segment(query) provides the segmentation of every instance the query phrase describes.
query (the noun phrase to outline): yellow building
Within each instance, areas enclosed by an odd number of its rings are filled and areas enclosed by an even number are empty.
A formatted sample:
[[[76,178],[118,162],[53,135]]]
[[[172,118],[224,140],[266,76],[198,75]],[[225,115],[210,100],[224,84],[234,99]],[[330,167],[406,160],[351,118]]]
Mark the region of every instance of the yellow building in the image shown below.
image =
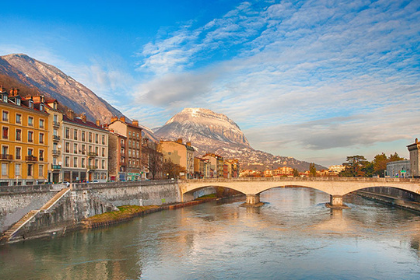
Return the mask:
[[[26,99],[19,97],[17,89],[11,90],[9,94],[0,87],[0,109],[1,115],[0,119],[1,133],[2,133],[0,141],[1,151],[0,159],[1,163],[1,172],[0,185],[30,185],[43,183],[47,181],[48,163],[48,113],[45,112],[45,107],[42,97],[42,101],[35,105],[32,99]]]
[[[162,153],[164,162],[170,161],[169,160],[185,169],[185,173],[183,172],[178,175],[182,179],[190,179],[194,177],[194,153],[195,149],[191,146],[191,142],[188,142],[184,145],[181,138],[176,141],[161,141],[158,146],[158,150]]]

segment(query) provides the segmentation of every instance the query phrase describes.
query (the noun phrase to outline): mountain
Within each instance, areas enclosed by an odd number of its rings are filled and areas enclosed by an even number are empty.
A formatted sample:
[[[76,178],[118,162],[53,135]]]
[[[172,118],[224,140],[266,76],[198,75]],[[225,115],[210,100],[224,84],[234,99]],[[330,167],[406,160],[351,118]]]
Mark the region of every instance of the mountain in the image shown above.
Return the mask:
[[[207,152],[212,152],[227,158],[235,158],[240,159],[241,169],[254,169],[258,170],[273,169],[283,166],[293,167],[301,171],[309,170],[309,163],[289,157],[275,156],[269,153],[253,149],[250,145],[245,136],[236,123],[223,114],[219,114],[207,109],[197,108],[186,108],[174,116],[163,126],[155,131],[156,137],[168,140],[174,140],[182,138],[184,142],[189,141],[196,150],[198,156],[203,155]],[[317,170],[326,168],[322,166],[316,165]]]
[[[40,92],[48,97],[56,99],[62,104],[72,109],[77,114],[86,113],[87,118],[93,121],[99,120],[103,123],[108,122],[113,115],[122,116],[123,114],[94,93],[82,84],[78,82],[55,67],[46,63],[34,59],[24,54],[9,54],[11,55],[0,56],[0,74],[6,75],[31,88],[37,88]]]

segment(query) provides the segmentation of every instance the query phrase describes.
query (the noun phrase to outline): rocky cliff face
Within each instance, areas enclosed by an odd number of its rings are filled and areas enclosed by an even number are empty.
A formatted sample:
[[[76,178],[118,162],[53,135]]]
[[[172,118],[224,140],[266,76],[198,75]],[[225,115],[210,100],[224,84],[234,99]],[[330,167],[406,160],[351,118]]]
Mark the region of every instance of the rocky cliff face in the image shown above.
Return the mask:
[[[86,113],[86,115],[91,121],[99,120],[103,123],[109,121],[112,115],[122,116],[122,113],[116,109],[83,85],[53,66],[34,59],[24,54],[12,54],[0,57],[0,73],[7,75],[15,79],[19,82],[29,87],[34,87],[47,96],[58,100],[59,102],[75,111],[75,113]]]
[[[186,108],[182,111],[174,116],[162,127],[155,131],[156,137],[167,140],[175,140],[181,137],[184,142],[191,141],[192,145],[196,150],[196,156],[204,155],[207,152],[213,152],[227,158],[235,158],[240,159],[241,169],[247,169],[247,168],[259,170],[271,169],[283,166],[287,166],[296,168],[300,171],[304,171],[309,169],[309,163],[297,160],[293,158],[277,156],[261,151],[255,150],[250,146],[244,134],[236,123],[223,114],[219,114],[207,109],[197,108]],[[323,166],[317,166],[317,169],[323,169]]]

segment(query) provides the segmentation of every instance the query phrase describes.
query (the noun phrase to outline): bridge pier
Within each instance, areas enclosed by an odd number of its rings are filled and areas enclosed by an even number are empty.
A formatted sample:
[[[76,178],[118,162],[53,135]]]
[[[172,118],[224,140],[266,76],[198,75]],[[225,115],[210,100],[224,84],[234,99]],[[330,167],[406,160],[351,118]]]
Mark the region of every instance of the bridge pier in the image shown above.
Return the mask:
[[[347,209],[349,208],[347,205],[343,204],[343,196],[339,195],[330,195],[330,202],[328,203],[326,203],[326,205],[328,208],[337,209]]]
[[[248,207],[259,207],[265,204],[260,201],[260,194],[246,194],[246,202],[241,205],[241,206]]]

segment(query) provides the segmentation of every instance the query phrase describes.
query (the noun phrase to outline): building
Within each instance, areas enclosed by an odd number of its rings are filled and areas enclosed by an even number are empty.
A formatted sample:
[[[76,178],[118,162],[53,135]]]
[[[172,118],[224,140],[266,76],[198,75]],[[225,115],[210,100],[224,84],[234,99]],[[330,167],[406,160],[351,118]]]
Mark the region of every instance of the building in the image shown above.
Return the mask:
[[[150,179],[163,178],[162,170],[163,156],[158,150],[158,144],[152,140],[150,140],[146,137],[144,137],[142,142],[142,161],[144,173],[146,174],[146,178]]]
[[[328,170],[328,174],[334,176],[338,175],[339,173],[345,170],[345,166],[343,165],[334,165],[330,166]]]
[[[133,120],[131,124],[127,122],[125,117],[120,117],[119,119],[116,117],[112,117],[111,122],[108,126],[108,129],[113,131],[127,138],[127,142],[126,179],[128,181],[137,181],[142,179],[140,178],[145,178],[146,175],[143,169],[141,157],[142,139],[142,128],[140,128],[137,120]]]
[[[386,176],[392,178],[407,178],[411,177],[411,167],[410,160],[402,160],[398,161],[387,162]]]
[[[0,185],[27,185],[38,184],[47,182],[48,168],[48,147],[49,131],[48,114],[45,110],[45,106],[43,101],[35,105],[32,98],[22,98],[18,93],[18,89],[12,89],[9,94],[0,87],[0,108],[1,114],[0,123],[2,134],[0,141],[1,151],[0,159],[1,163],[1,172]]]
[[[182,172],[178,176],[182,179],[190,179],[194,178],[194,153],[195,149],[191,146],[191,142],[188,142],[184,145],[181,138],[176,141],[160,141],[158,149],[163,155],[163,161],[166,162],[170,161],[178,165],[186,171]]]
[[[210,172],[211,178],[223,178],[224,176],[224,158],[219,155],[212,153],[206,153],[202,158],[209,160],[210,164]]]
[[[109,156],[108,171],[109,181],[127,181],[127,172],[128,150],[128,144],[127,137],[124,136],[110,130],[109,137],[109,141],[108,150]]]
[[[238,178],[239,176],[239,160],[237,159],[230,159],[224,161],[224,178]]]
[[[407,146],[408,149],[410,154],[410,164],[411,176],[415,178],[419,178],[420,176],[420,165],[419,163],[420,159],[420,155],[419,151],[420,147],[420,143],[417,138],[416,138],[414,143]]]
[[[48,182],[52,182],[57,183],[61,181],[60,176],[61,166],[62,165],[58,163],[61,162],[60,154],[61,150],[62,129],[60,129],[61,123],[62,125],[63,115],[58,109],[58,101],[54,99],[45,100],[45,111],[49,113],[48,120],[48,129],[49,127],[48,140],[49,145],[48,148]],[[33,97],[34,103],[39,104],[44,103],[43,97]]]
[[[61,150],[58,162],[60,166],[60,173],[59,177],[60,181],[75,182],[89,182],[94,181],[103,182],[107,182],[108,178],[108,131],[104,129],[98,121],[94,123],[87,120],[85,114],[80,117],[76,117],[73,111],[70,110],[67,115],[63,115],[62,124],[62,133],[61,141],[57,141],[58,143],[57,148]]]
[[[293,176],[293,168],[285,166],[284,167],[280,167],[272,171],[273,175],[274,176]]]

